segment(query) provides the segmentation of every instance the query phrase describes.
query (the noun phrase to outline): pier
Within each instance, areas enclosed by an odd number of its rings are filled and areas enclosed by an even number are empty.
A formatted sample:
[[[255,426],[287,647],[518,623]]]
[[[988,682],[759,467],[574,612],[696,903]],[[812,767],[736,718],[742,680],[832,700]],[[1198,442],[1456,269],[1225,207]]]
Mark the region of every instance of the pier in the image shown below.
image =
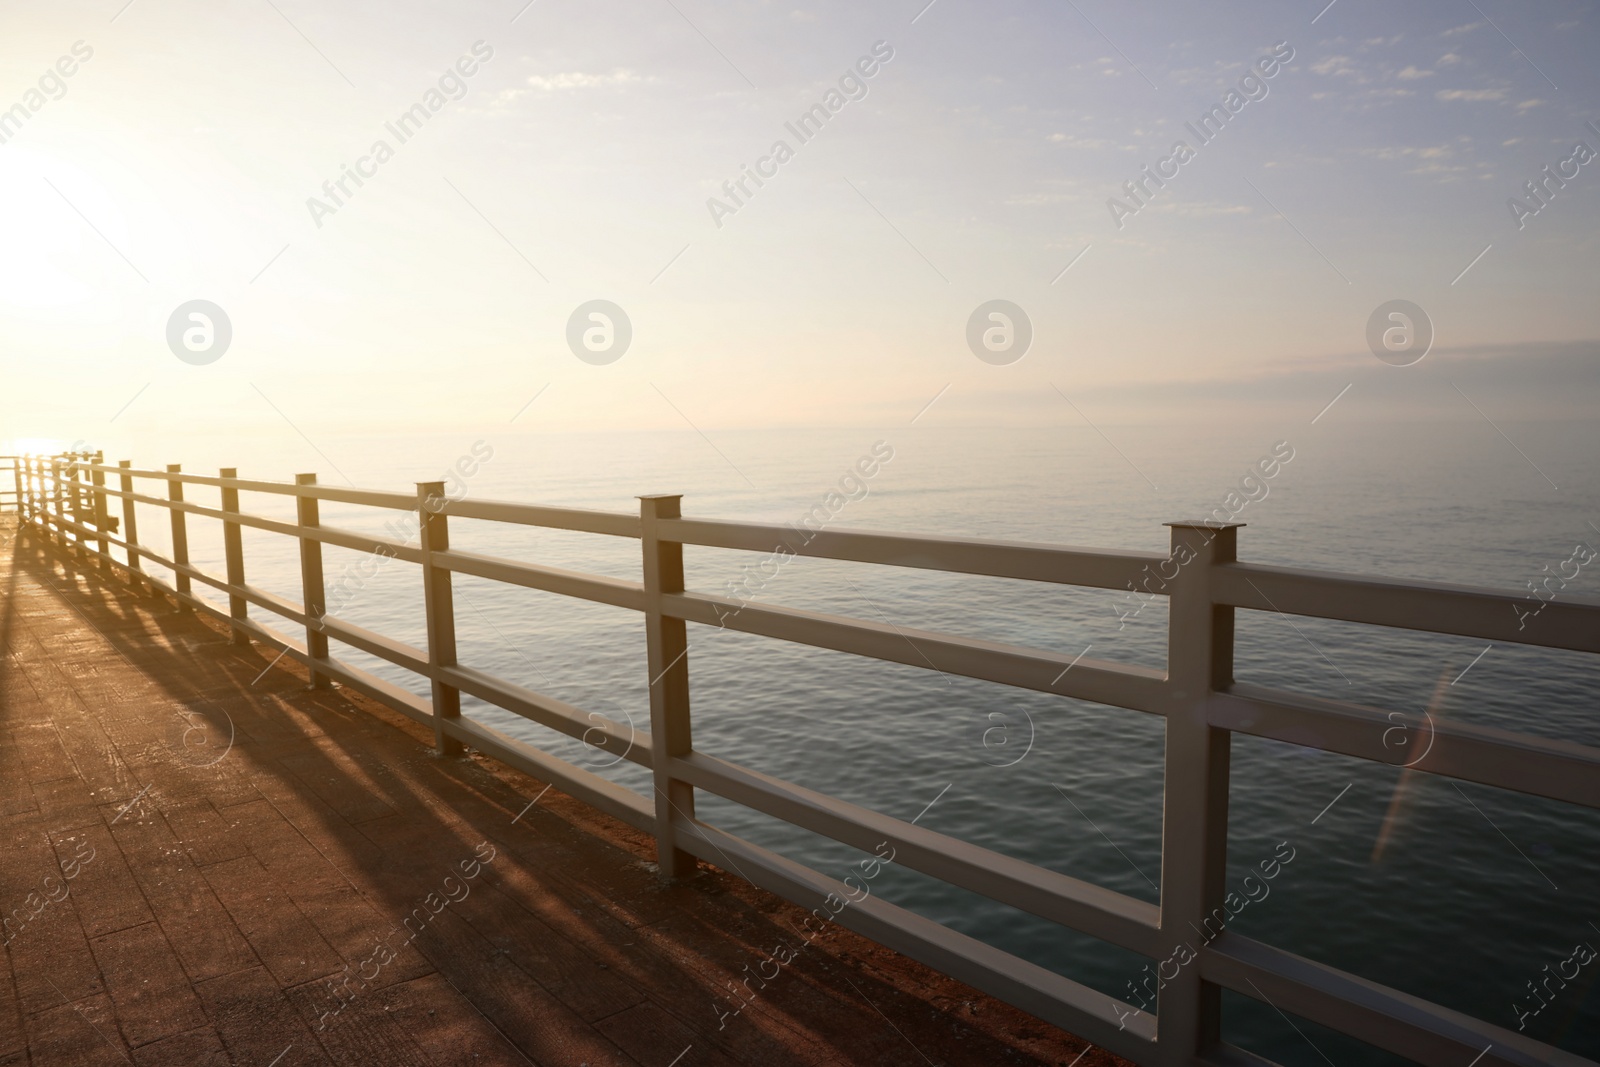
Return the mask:
[[[1395,765],[1390,711],[1233,681],[1234,613],[1263,611],[1600,653],[1600,601],[1559,597],[1530,617],[1523,597],[1493,590],[1243,563],[1237,523],[1174,521],[1166,555],[686,518],[678,496],[642,496],[635,514],[449,498],[438,481],[405,493],[324,486],[308,473],[291,484],[106,464],[96,455],[15,458],[0,554],[0,670],[9,1006],[0,1010],[0,1062],[184,1063],[452,1062],[651,1065],[835,1063],[1266,1064],[1221,1038],[1220,991],[1227,988],[1426,1065],[1583,1064],[1588,1060],[1227,930],[1203,943],[1145,1012],[747,842],[696,817],[695,794],[704,790],[897,863],[1160,961],[1224,905],[1230,735],[1244,733]],[[724,628],[1162,716],[1167,742],[1159,906],[748,770],[693,746],[689,627]],[[1170,600],[1165,671],[693,592],[685,583],[684,546],[817,557],[1166,596]],[[650,731],[633,731],[457,661],[451,575],[466,574],[642,613],[647,637],[638,659],[650,685]],[[1411,769],[1600,808],[1600,748],[1463,723],[1438,723]],[[414,565],[425,596],[426,649],[366,630],[329,613],[321,557],[329,544]],[[451,548],[452,519],[513,523],[639,541],[639,581],[622,581]],[[654,794],[639,795],[463,715],[463,692],[651,769]],[[296,539],[303,596],[292,602],[249,585],[244,527]],[[416,536],[381,538],[321,523],[320,501],[386,510]],[[332,656],[330,639],[371,653],[427,679],[431,695],[420,698]],[[227,573],[208,574],[187,559],[187,523],[221,523]],[[139,541],[134,504],[164,509],[172,525],[170,557]],[[806,944],[764,987],[746,979],[777,943]],[[249,513],[240,500],[258,493],[294,499],[295,523]],[[197,582],[227,595],[225,608],[194,594]],[[740,987],[750,996],[735,1018],[723,1014]]]
[[[224,628],[173,603],[97,577],[0,516],[0,819],[6,967],[0,971],[0,1064],[289,1067],[314,1064],[789,1065],[924,1063],[1069,1064],[1087,1044],[842,928],[833,929],[757,996],[742,984],[778,941],[793,941],[808,912],[712,867],[669,887],[654,876],[652,840],[535,779],[485,759],[437,760],[430,730],[351,690],[312,689],[303,666],[233,644]],[[1123,1062],[1093,1049],[1079,1067]],[[719,1028],[743,991],[754,1003]]]

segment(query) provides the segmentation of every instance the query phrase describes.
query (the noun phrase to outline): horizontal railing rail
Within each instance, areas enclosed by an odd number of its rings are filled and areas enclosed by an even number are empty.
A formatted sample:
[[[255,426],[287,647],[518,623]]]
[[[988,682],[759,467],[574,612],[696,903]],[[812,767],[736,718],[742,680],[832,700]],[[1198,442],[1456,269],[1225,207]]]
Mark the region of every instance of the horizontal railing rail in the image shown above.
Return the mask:
[[[1207,721],[1215,727],[1379,762],[1395,762],[1395,746],[1386,740],[1400,723],[1418,734],[1416,746],[1425,750],[1407,762],[1414,769],[1600,809],[1600,748],[1477,724],[1434,719],[1423,725],[1414,714],[1397,720],[1395,713],[1353,703],[1306,696],[1262,686],[1236,683],[1227,692],[1214,694],[1208,704]]]
[[[683,876],[697,860],[731,866],[760,886],[807,906],[818,903],[838,922],[1141,1064],[1266,1064],[1221,1039],[1219,990],[1232,989],[1428,1065],[1588,1062],[1488,1023],[1225,931],[1161,990],[1153,1015],[776,854],[698,819],[693,802],[699,790],[864,851],[889,849],[895,863],[1157,961],[1223,905],[1221,869],[1226,857],[1229,737],[1237,732],[1392,765],[1393,712],[1233,680],[1234,611],[1244,609],[1600,653],[1600,601],[1563,597],[1528,619],[1527,598],[1494,590],[1238,563],[1234,524],[1174,523],[1169,555],[681,517],[678,497],[642,497],[638,515],[448,497],[441,482],[419,483],[413,494],[321,486],[309,473],[287,483],[139,468],[80,453],[12,459],[12,494],[24,529],[105,570],[227,624],[237,642],[255,641],[303,664],[316,688],[339,682],[431,728],[441,755],[469,746],[655,836],[662,877]],[[1160,904],[1152,904],[723,760],[691,742],[688,625],[723,629],[1162,716],[1167,730]],[[685,587],[684,546],[818,558],[1169,597],[1167,665],[1164,671],[966,636],[694,592]],[[651,728],[619,723],[458,661],[452,579],[456,574],[642,613]],[[1427,750],[1410,768],[1600,809],[1600,748],[1476,724],[1431,722]],[[397,559],[420,568],[425,598],[426,648],[370,631],[329,611],[322,569],[323,545]],[[451,523],[463,521],[508,524],[639,540],[642,578],[629,581],[450,547]],[[461,713],[462,693],[651,771],[654,788],[648,797]],[[293,538],[300,552],[302,597],[298,603],[248,583],[241,532],[245,528]],[[322,524],[320,502],[411,513],[381,537]],[[189,561],[187,521],[192,517],[222,524],[226,575],[211,574]],[[331,654],[332,640],[426,679],[431,693],[423,697]],[[172,549],[157,553],[138,538],[138,506],[167,511]],[[295,520],[254,515],[240,508],[240,493],[293,499]],[[217,490],[217,507],[184,499],[185,486]],[[293,636],[250,616],[253,607],[304,631]],[[226,606],[195,594],[196,583],[226,596]]]
[[[1527,596],[1456,585],[1377,578],[1258,565],[1234,564],[1217,568],[1218,604],[1365,624],[1596,653],[1600,653],[1600,599],[1572,596],[1540,602],[1537,615],[1528,620]]]
[[[661,523],[662,538],[686,545],[764,552],[785,551],[796,555],[1119,590],[1136,583],[1145,568],[1165,561],[1166,557],[1152,553],[1122,553],[1083,548],[991,540],[938,538],[929,536],[811,528],[715,520],[674,519]]]
[[[679,619],[942,672],[1148,712],[1164,712],[1163,671],[1070,656],[1024,647],[892,625],[886,622],[839,617],[800,609],[745,604],[725,598],[693,593],[664,594],[662,612]]]

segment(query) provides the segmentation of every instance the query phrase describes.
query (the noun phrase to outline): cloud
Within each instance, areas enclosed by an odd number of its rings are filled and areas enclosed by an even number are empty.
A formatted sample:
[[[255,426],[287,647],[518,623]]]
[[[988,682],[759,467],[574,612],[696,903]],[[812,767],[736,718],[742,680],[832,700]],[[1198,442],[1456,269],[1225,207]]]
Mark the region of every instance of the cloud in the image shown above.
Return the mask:
[[[1461,62],[1461,56],[1452,52],[1444,55],[1435,64],[1436,67],[1441,67],[1453,65]]]
[[[1316,73],[1322,75],[1355,75],[1357,72],[1350,57],[1342,55],[1333,55],[1312,65],[1311,69]]]
[[[1080,195],[1067,193],[1023,193],[1008,195],[1002,202],[1008,206],[1025,207],[1034,207],[1047,206],[1068,203],[1082,203],[1084,198]]]
[[[1403,80],[1414,80],[1432,76],[1436,72],[1428,70],[1422,70],[1414,66],[1408,66],[1396,73],[1396,77]]]
[[[1416,175],[1438,175],[1441,182],[1460,181],[1464,175],[1470,172],[1472,168],[1462,165],[1447,164],[1434,162],[1426,164],[1407,170],[1406,173]]]
[[[1405,160],[1415,164],[1403,172],[1407,174],[1431,177],[1441,183],[1461,181],[1470,176],[1485,177],[1489,166],[1486,162],[1460,162],[1454,148],[1447,144],[1426,146],[1398,146],[1362,149],[1362,155],[1387,161]]]
[[[619,69],[609,74],[596,75],[579,72],[560,73],[548,76],[535,75],[527,78],[527,85],[533,88],[548,91],[556,91],[607,86],[617,86],[640,82],[642,78],[631,70]]]
[[[1464,24],[1442,31],[1441,36],[1448,37],[1460,35],[1470,32],[1480,27],[1485,24],[1481,21]]]
[[[1452,156],[1452,148],[1448,145],[1442,144],[1433,146],[1390,146],[1362,149],[1360,154],[1383,160],[1395,160],[1405,158],[1412,158],[1434,160],[1446,158]]]
[[[1404,171],[1405,174],[1431,177],[1440,183],[1459,182],[1472,175],[1483,179],[1488,168],[1487,162],[1460,162],[1455,147],[1449,144],[1416,146],[1387,146],[1360,150],[1362,155],[1386,161],[1405,161],[1415,164]],[[1464,144],[1470,144],[1471,138],[1464,137],[1457,139]]]
[[[1540,106],[1547,102],[1540,99],[1535,98],[1520,102],[1515,107],[1520,111],[1525,111],[1535,107]]]
[[[496,97],[497,106],[510,106],[531,93],[548,94],[607,87],[620,88],[637,83],[656,81],[653,77],[642,77],[630,69],[619,68],[608,74],[592,74],[581,72],[565,72],[548,75],[534,75],[527,78],[524,86],[502,89]]]
[[[1047,140],[1051,142],[1063,144],[1069,147],[1090,150],[1104,148],[1110,143],[1102,139],[1086,138],[1081,138],[1068,134],[1057,132],[1048,135]]]
[[[1247,205],[1237,205],[1214,202],[1186,201],[1155,201],[1146,205],[1143,210],[1155,214],[1170,214],[1184,217],[1201,218],[1221,216],[1252,214],[1252,208]]]
[[[1435,93],[1435,98],[1441,101],[1499,101],[1505,98],[1507,92],[1503,89],[1466,90],[1459,89],[1455,90],[1440,90]]]

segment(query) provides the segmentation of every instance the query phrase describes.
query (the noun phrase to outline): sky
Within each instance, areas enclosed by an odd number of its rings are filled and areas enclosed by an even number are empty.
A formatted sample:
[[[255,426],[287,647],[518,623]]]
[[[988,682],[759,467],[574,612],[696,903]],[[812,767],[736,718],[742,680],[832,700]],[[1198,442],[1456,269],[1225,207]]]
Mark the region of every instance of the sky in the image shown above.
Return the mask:
[[[100,0],[13,6],[0,18],[0,186],[7,212],[0,252],[0,443],[292,427],[302,433],[492,428],[537,431],[875,425],[917,418],[973,425],[1059,421],[1068,407],[1095,421],[1134,423],[1318,410],[1348,383],[1353,418],[1509,418],[1591,418],[1600,413],[1599,163],[1574,158],[1578,142],[1600,152],[1600,11],[1579,2],[1116,4],[1103,1],[814,4],[680,0],[318,4],[297,0]],[[1433,336],[1420,360],[1380,359],[1368,339],[1370,319],[1394,299],[1422,308]],[[217,329],[182,310],[198,299],[220,308],[232,338],[219,350]],[[623,310],[628,346],[617,349],[618,325],[580,310],[598,299]],[[992,319],[979,307],[998,299],[1027,318]],[[1219,131],[1190,128],[1215,107],[1227,118]],[[1527,193],[1546,168],[1572,176]],[[1169,177],[1128,194],[1147,167]]]

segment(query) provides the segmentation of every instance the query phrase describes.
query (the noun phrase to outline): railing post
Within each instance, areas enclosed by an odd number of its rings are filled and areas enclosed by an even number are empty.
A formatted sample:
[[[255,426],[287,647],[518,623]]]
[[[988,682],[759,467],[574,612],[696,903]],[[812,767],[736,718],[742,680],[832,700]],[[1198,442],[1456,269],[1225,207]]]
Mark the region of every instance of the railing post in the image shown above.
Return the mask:
[[[1178,569],[1170,589],[1167,687],[1170,701],[1166,716],[1160,914],[1163,942],[1173,950],[1186,943],[1196,953],[1205,944],[1205,920],[1223,906],[1225,891],[1230,748],[1229,732],[1207,725],[1209,695],[1232,685],[1234,608],[1213,604],[1213,566],[1236,561],[1236,525],[1195,521],[1171,523],[1172,561]],[[1167,1067],[1189,1064],[1221,1041],[1221,988],[1202,981],[1198,964],[1190,961],[1158,994],[1157,1043],[1159,1062]]]
[[[21,456],[18,460],[19,482],[19,532],[22,528],[23,523],[32,521],[33,493],[33,456]]]
[[[47,539],[49,535],[49,497],[46,487],[47,470],[45,457],[34,457],[32,468],[35,481],[34,507],[33,511],[34,521],[40,535]]]
[[[70,488],[65,512],[70,520],[76,525],[81,525],[83,521],[82,490],[82,471],[79,453],[69,453],[68,475],[67,484]],[[74,555],[81,562],[85,551],[86,537],[80,529],[73,528],[68,530]]]
[[[187,567],[189,563],[185,512],[175,505],[180,505],[184,502],[183,483],[176,478],[169,476],[168,483],[169,511],[171,524],[172,562],[177,565]],[[179,607],[185,610],[191,610],[191,580],[187,574],[174,570],[174,587],[178,595]],[[169,475],[181,474],[181,464],[168,464],[167,469]]]
[[[60,548],[64,551],[68,548],[68,532],[65,522],[66,485],[63,475],[61,458],[53,455],[50,459],[51,467],[51,485],[56,523],[54,532]]]
[[[83,478],[82,461],[78,453],[72,453],[67,470],[69,493],[66,510],[69,520],[77,525],[82,525],[84,520],[83,497]],[[80,529],[73,528],[69,530],[72,541],[73,553],[81,564],[86,548],[86,537]]]
[[[35,525],[40,536],[48,540],[50,533],[49,515],[50,501],[46,486],[47,472],[46,457],[34,457],[32,468],[35,484],[33,516]]]
[[[18,519],[20,529],[23,513],[23,469],[24,457],[19,455],[13,459],[13,472],[15,487],[15,496]]]
[[[681,495],[641,496],[643,567],[654,787],[655,819],[659,875],[664,881],[684,877],[695,871],[695,857],[678,847],[674,818],[689,820],[694,818],[694,788],[688,783],[671,777],[669,762],[692,751],[687,649],[686,622],[663,615],[661,597],[684,591],[683,545],[660,538],[658,522],[681,516]]]
[[[238,522],[224,519],[222,526],[227,580],[230,587],[229,598],[229,610],[233,634],[232,643],[239,646],[249,646],[250,640],[244,624],[248,615],[248,604],[243,595],[232,590],[244,587],[245,575],[242,542],[242,528]],[[222,512],[237,515],[240,509],[238,488],[224,485],[220,490]],[[238,479],[237,468],[220,468],[219,477],[225,480]]]
[[[28,456],[27,461],[27,480],[29,499],[28,516],[30,524],[34,527],[40,526],[40,503],[42,496],[42,466],[38,456]]]
[[[135,590],[141,585],[142,566],[138,544],[136,506],[132,496],[134,484],[131,472],[132,460],[123,460],[118,462],[119,470],[119,488],[123,494],[121,507],[123,523],[123,529],[130,583]]]
[[[432,698],[436,750],[441,757],[460,756],[463,750],[460,741],[445,731],[445,721],[460,719],[460,691],[439,679],[440,668],[456,666],[457,656],[451,571],[434,566],[433,553],[449,550],[448,518],[443,510],[448,501],[443,481],[417,483],[418,509],[430,673],[432,680]]]
[[[65,457],[55,464],[55,491],[56,533],[62,550],[70,555],[71,541],[71,532],[67,524],[69,517],[69,474],[73,474],[70,457]]]
[[[94,469],[88,472],[91,485],[93,522],[97,534],[96,543],[100,553],[99,568],[103,575],[109,576],[112,571],[112,562],[109,555],[110,546],[105,530],[109,516],[104,490],[105,482],[103,471],[99,469],[104,463],[103,451],[96,451],[93,455]]]
[[[302,603],[306,618],[306,642],[308,658],[312,664],[329,656],[328,640],[323,621],[326,611],[322,543],[307,534],[320,524],[319,501],[314,497],[296,493],[297,518],[300,529],[298,537],[303,591]],[[329,689],[331,678],[308,665],[311,687],[315,689]],[[295,483],[298,487],[315,486],[317,479],[315,472],[295,475]]]

